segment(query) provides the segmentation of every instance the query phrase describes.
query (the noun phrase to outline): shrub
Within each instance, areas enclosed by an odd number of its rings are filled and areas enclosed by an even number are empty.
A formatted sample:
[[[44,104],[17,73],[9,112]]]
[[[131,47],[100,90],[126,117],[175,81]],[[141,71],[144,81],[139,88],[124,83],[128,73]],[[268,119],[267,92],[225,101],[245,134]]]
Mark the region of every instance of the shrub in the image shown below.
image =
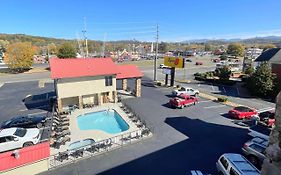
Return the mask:
[[[218,99],[218,102],[225,102],[229,100],[225,97],[218,97],[217,101]]]
[[[177,90],[178,89],[181,88],[181,85],[176,85]]]
[[[161,82],[157,82],[156,85],[158,86],[162,86],[162,83]]]

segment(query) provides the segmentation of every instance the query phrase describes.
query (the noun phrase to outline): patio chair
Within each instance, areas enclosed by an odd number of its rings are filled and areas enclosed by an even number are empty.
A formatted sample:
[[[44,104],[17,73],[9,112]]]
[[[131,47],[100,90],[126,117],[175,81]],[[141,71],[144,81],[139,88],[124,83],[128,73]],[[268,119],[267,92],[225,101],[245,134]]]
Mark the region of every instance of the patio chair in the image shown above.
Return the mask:
[[[76,158],[81,157],[83,157],[84,151],[84,149],[77,149],[79,150],[75,150],[72,154],[71,152],[71,156]]]
[[[89,151],[87,152],[93,153],[97,151],[97,149],[95,145],[93,145],[91,146],[87,148],[86,147],[86,151]]]
[[[70,137],[66,136],[64,137],[62,137],[57,140],[55,140],[52,146],[55,148],[59,149],[61,145],[65,145],[65,143],[70,141],[71,140]]]
[[[61,162],[65,160],[68,160],[69,157],[68,152],[59,152],[57,156],[54,157],[54,159],[60,161]]]

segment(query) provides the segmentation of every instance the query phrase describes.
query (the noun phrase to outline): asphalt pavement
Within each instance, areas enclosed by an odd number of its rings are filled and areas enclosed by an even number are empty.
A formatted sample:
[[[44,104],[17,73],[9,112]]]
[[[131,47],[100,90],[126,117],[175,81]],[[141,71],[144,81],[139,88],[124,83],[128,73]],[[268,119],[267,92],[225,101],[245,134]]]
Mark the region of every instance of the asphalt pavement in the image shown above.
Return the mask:
[[[172,109],[167,104],[170,98],[171,89],[154,87],[151,80],[144,78],[142,89],[142,97],[128,99],[123,102],[128,105],[145,120],[148,125],[153,131],[153,137],[136,144],[125,146],[120,149],[98,156],[92,158],[79,161],[73,164],[58,168],[41,174],[49,174],[72,175],[77,174],[90,175],[94,174],[107,175],[116,174],[129,175],[134,174],[138,175],[149,174],[186,174],[188,171],[196,169],[215,174],[216,172],[215,163],[221,154],[228,152],[241,153],[241,148],[248,139],[247,133],[247,129],[235,125],[230,118],[224,117],[230,107],[223,105],[204,99],[200,99],[197,105],[181,109]],[[134,82],[129,80],[129,86],[133,87]]]

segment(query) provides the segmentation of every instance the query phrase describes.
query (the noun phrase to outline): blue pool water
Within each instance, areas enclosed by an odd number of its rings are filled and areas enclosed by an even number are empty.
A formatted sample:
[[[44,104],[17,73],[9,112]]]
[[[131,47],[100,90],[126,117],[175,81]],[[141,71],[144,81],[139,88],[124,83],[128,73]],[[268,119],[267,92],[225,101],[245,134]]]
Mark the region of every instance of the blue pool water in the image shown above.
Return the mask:
[[[108,133],[114,134],[119,133],[125,131],[129,129],[129,127],[128,125],[120,115],[114,110],[108,110],[110,111],[105,110],[103,111],[95,112],[91,113],[87,113],[83,115],[81,115],[77,117],[78,126],[80,130],[101,130]]]

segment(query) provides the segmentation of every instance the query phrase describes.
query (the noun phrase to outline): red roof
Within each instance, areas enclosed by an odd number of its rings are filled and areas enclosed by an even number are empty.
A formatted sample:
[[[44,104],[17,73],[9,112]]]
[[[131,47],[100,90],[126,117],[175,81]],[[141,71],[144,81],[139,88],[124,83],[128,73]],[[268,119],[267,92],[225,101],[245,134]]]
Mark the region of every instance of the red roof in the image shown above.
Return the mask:
[[[88,76],[111,75],[117,75],[117,79],[131,78],[142,77],[143,73],[134,65],[117,65],[113,62],[111,58],[78,58],[60,59],[54,58],[50,60],[51,79],[67,78],[84,77]]]
[[[78,77],[93,76],[106,75],[110,75],[117,74],[118,72],[117,67],[111,58],[78,58],[60,59],[54,58],[50,60],[51,77],[52,79],[65,78],[73,78]]]
[[[142,77],[143,75],[143,73],[134,65],[117,65],[118,71],[120,73],[118,73],[116,78],[119,79],[129,78],[133,78]]]

